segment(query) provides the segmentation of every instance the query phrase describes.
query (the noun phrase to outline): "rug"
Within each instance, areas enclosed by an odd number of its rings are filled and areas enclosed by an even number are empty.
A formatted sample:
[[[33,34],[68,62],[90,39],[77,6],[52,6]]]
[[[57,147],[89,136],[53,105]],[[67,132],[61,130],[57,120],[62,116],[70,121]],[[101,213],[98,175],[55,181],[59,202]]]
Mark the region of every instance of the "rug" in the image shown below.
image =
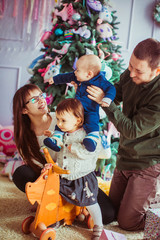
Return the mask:
[[[0,240],[32,240],[36,239],[31,234],[27,235],[24,234],[21,229],[23,220],[29,216],[35,215],[31,211],[31,206],[26,197],[26,195],[16,188],[16,186],[11,182],[7,176],[0,176],[0,220],[1,218],[0,225]],[[87,240],[91,239],[92,231],[88,229],[84,223],[75,222],[72,226],[60,226],[56,231],[56,240]],[[111,230],[120,233],[124,234],[128,240],[143,240],[143,231],[131,232],[125,231],[119,228],[117,221],[103,227],[106,229]]]

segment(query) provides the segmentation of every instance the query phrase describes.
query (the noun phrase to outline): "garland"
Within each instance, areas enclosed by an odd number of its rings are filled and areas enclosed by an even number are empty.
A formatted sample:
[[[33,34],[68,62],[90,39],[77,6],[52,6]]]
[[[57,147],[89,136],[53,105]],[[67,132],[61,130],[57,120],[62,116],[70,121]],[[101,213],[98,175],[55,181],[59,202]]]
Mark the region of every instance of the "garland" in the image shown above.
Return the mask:
[[[153,16],[154,20],[158,23],[160,23],[160,0],[158,0],[154,8],[153,12]]]

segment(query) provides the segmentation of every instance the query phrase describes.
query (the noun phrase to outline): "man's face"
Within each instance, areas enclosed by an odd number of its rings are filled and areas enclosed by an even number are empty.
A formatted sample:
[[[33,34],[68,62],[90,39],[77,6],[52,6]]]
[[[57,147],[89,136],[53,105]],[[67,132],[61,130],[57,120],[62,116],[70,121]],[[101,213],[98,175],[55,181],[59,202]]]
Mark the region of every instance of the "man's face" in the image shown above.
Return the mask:
[[[131,77],[133,82],[138,85],[140,84],[144,84],[149,82],[153,80],[156,75],[157,69],[152,70],[149,66],[147,61],[145,60],[141,60],[135,57],[136,56],[132,53],[130,60],[128,70],[129,68],[130,73],[130,77]]]

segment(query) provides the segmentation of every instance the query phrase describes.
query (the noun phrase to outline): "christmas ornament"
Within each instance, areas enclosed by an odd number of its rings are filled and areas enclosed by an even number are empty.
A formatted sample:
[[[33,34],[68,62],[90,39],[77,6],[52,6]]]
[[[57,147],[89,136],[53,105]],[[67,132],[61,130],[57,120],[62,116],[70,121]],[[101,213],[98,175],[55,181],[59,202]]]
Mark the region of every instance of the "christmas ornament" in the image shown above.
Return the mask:
[[[65,43],[61,49],[59,50],[55,48],[52,48],[52,51],[60,54],[66,54],[68,50],[69,46],[70,48],[71,43]]]
[[[53,26],[57,23],[58,19],[55,13],[55,8],[53,8],[52,13],[52,22]]]
[[[153,12],[153,16],[154,20],[158,23],[160,23],[160,1],[157,1],[157,2],[154,8]]]
[[[55,35],[58,36],[64,35],[62,34],[64,33],[63,30],[61,28],[57,28],[55,31]]]
[[[91,40],[91,44],[94,46],[96,46],[95,31],[95,28],[92,32],[93,35]]]
[[[107,50],[107,48],[103,48],[103,50],[99,47],[102,46],[102,43],[100,43],[97,45],[98,51],[98,55],[101,60],[103,60],[109,56],[110,56],[110,54]]]
[[[121,55],[116,53],[112,53],[112,58],[115,62],[116,61],[121,57]]]
[[[96,46],[96,40],[94,36],[93,36],[91,40],[91,44],[94,46]]]
[[[98,22],[96,23],[100,24],[104,21],[106,21],[110,23],[111,23],[113,19],[110,12],[108,11],[107,7],[103,6],[101,12],[99,14],[99,19],[97,20]]]
[[[99,11],[97,12],[101,11],[102,7],[102,5],[100,1],[92,0],[87,0],[86,3],[88,7],[95,11]]]
[[[96,28],[97,30],[100,34],[100,37],[104,39],[105,41],[108,37],[109,39],[113,34],[111,25],[107,23],[102,24],[98,25],[97,26]]]
[[[44,60],[44,55],[41,55],[39,56],[33,60],[29,66],[27,68],[28,73],[32,75],[34,74],[34,69],[39,66],[42,60]]]
[[[44,78],[44,83],[49,82],[50,77],[51,78],[53,78],[53,76],[55,76],[60,73],[60,69],[61,67],[60,65],[56,65],[56,60],[59,64],[59,60],[60,61],[58,57],[56,58],[55,59],[55,60],[49,64],[48,64],[46,69],[42,69],[40,70],[39,68],[39,72],[42,72],[41,76]]]
[[[81,15],[79,13],[75,13],[74,15],[73,13],[72,19],[75,21],[79,21],[81,19]]]
[[[98,53],[99,58],[103,60],[105,58],[105,54],[104,53],[101,49],[100,46],[103,44],[101,43],[100,42],[97,46],[98,50],[99,55]]]
[[[86,39],[90,38],[91,34],[91,32],[88,28],[87,30],[87,26],[83,26],[79,28],[78,29],[78,30],[73,29],[73,33],[78,34],[82,37],[84,37]]]
[[[76,12],[73,8],[72,3],[68,4],[63,4],[64,8],[59,12],[57,8],[54,13],[56,16],[60,16],[62,19],[62,20],[66,22],[68,20],[69,20],[68,23],[72,25],[74,22],[72,18],[72,15],[76,13]]]
[[[73,30],[71,29],[69,30],[65,30],[64,35],[65,39],[71,39],[73,36]]]

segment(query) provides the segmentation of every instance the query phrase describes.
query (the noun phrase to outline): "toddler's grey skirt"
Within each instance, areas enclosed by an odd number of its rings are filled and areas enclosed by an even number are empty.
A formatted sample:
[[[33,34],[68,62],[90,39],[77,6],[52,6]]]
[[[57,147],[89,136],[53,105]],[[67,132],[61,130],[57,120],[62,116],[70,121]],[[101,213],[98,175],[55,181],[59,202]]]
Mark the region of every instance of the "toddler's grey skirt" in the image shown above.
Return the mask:
[[[61,195],[66,201],[78,206],[88,206],[97,203],[98,185],[97,179],[95,174],[96,173],[92,172],[87,175],[78,179],[74,180],[68,180],[64,178],[60,178],[60,193]]]

